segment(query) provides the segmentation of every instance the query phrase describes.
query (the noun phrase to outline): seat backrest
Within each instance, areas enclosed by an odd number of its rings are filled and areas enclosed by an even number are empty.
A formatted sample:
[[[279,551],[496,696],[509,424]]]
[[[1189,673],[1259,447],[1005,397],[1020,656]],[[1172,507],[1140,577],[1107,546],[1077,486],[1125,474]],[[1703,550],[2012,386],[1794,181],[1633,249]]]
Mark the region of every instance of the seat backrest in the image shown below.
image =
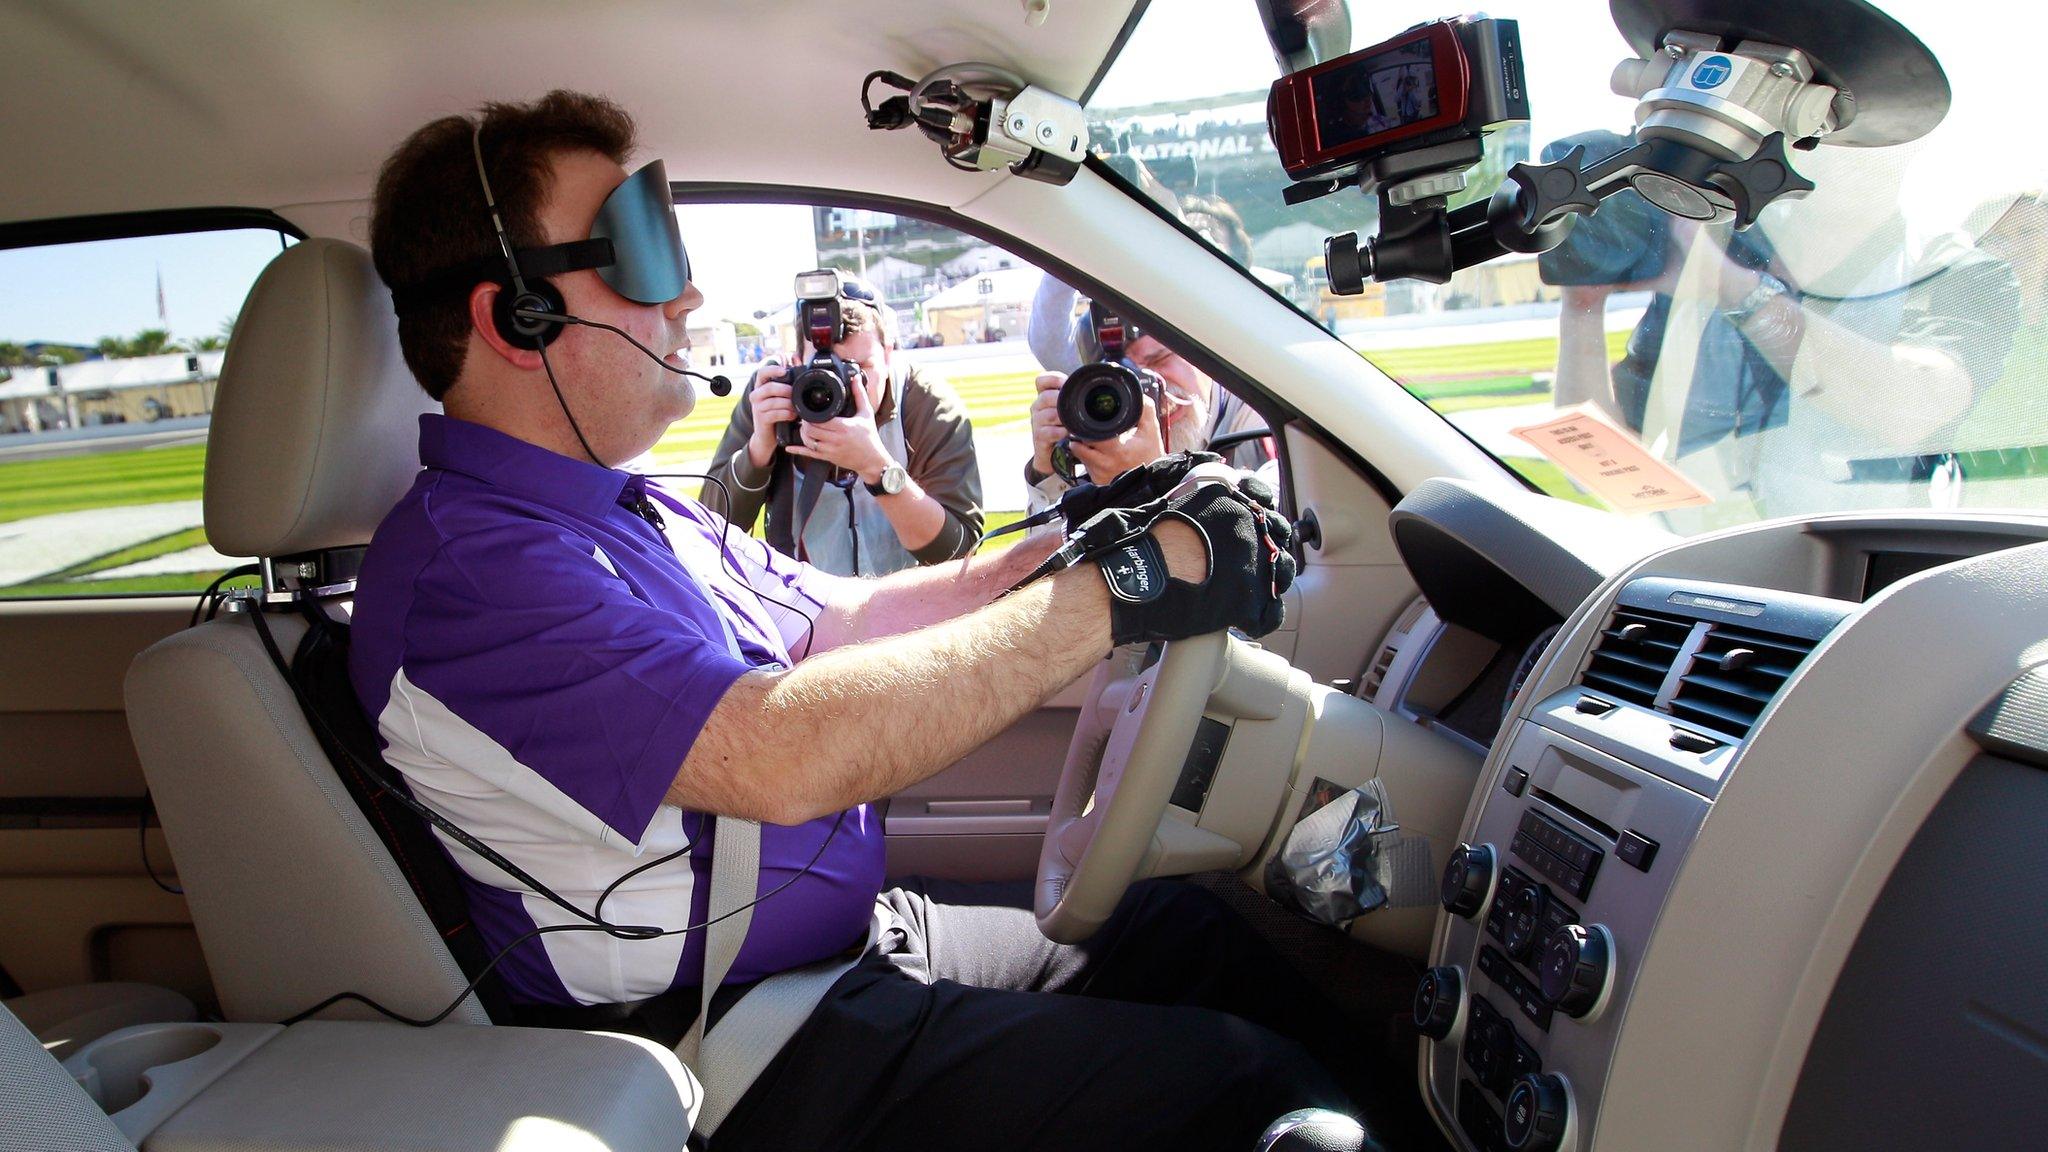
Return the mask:
[[[76,1081],[43,1047],[34,1035],[5,1008],[0,1008],[0,1146],[0,1152],[46,1152],[50,1149],[64,1149],[68,1152],[134,1152],[134,1147]]]
[[[153,646],[137,658],[125,682],[129,722],[224,1012],[230,1020],[278,1020],[344,991],[355,991],[407,1016],[432,1016],[468,983],[396,862],[337,775],[246,616],[229,614]],[[364,251],[346,242],[314,238],[285,251],[260,277],[243,309],[220,379],[206,468],[205,509],[209,541],[225,554],[278,558],[362,545],[417,472],[417,416],[433,408],[402,362],[389,298]],[[306,622],[278,612],[266,618],[285,656],[297,649]],[[448,1017],[457,1024],[490,1022],[473,997]],[[327,1015],[371,1017],[371,1009],[345,1002]]]

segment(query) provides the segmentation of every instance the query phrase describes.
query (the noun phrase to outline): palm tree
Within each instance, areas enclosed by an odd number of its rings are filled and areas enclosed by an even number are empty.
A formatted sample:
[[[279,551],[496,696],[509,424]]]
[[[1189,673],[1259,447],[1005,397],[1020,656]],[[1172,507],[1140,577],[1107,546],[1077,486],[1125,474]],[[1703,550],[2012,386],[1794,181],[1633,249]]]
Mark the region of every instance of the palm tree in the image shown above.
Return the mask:
[[[231,314],[224,318],[219,327],[219,336],[223,342],[231,338],[239,317],[239,312]]]
[[[226,346],[228,340],[223,336],[210,336],[194,337],[185,342],[187,349],[193,352],[206,352],[223,350]]]
[[[169,332],[164,329],[150,328],[139,331],[130,343],[131,355],[140,356],[148,356],[157,355],[177,350],[177,344],[171,340]]]
[[[9,341],[0,341],[0,367],[11,367],[29,365],[31,361],[26,351],[20,344]]]
[[[126,338],[115,336],[102,337],[94,346],[104,356],[110,358],[151,356],[179,350],[179,346],[171,339],[168,331],[160,328],[150,328],[139,331],[132,337]]]

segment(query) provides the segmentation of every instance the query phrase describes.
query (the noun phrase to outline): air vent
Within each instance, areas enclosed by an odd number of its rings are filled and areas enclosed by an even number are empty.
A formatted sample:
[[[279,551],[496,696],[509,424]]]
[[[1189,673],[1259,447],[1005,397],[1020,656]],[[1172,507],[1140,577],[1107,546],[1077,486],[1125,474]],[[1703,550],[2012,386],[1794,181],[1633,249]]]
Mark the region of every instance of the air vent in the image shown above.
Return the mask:
[[[1380,691],[1387,673],[1398,654],[1398,649],[1392,645],[1387,645],[1380,650],[1359,694],[1360,698],[1369,701],[1375,700]]]
[[[1645,610],[1617,607],[1581,678],[1581,684],[1643,707],[1653,707],[1664,680],[1692,628],[1691,621]]]
[[[1670,714],[1739,739],[1747,736],[1755,721],[1816,644],[1813,640],[1718,623],[1711,625],[1669,705]]]

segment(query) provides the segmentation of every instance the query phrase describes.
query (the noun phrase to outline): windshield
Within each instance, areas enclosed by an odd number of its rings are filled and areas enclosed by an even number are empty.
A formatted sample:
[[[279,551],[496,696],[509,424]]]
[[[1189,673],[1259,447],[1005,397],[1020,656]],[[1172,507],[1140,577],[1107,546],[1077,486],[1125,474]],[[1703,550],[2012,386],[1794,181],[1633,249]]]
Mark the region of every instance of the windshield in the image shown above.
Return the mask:
[[[1323,239],[1335,231],[1373,235],[1377,205],[1354,189],[1294,206],[1265,124],[1265,90],[1279,74],[1252,0],[1154,0],[1089,104],[1099,151],[1134,189],[1167,205],[1249,275],[1279,292],[1534,484],[1557,496],[1660,518],[1673,530],[1698,531],[1777,516],[1875,508],[2042,508],[2048,501],[2048,206],[2048,158],[2015,129],[2036,98],[2012,46],[2040,42],[2048,20],[2040,10],[1968,0],[1879,0],[1937,54],[1954,92],[1951,113],[1932,134],[1907,146],[1795,152],[1794,163],[1819,189],[1803,200],[1779,200],[1746,232],[1670,218],[1628,191],[1610,199],[1553,254],[1504,258],[1459,273],[1448,283],[1368,283],[1362,295],[1333,295],[1323,267]],[[1489,15],[1519,20],[1533,119],[1494,135],[1455,205],[1490,195],[1513,162],[1553,160],[1580,143],[1591,160],[1628,145],[1634,102],[1608,91],[1611,68],[1630,54],[1603,4],[1501,3]],[[1353,7],[1354,48],[1457,11],[1440,0],[1378,0]]]

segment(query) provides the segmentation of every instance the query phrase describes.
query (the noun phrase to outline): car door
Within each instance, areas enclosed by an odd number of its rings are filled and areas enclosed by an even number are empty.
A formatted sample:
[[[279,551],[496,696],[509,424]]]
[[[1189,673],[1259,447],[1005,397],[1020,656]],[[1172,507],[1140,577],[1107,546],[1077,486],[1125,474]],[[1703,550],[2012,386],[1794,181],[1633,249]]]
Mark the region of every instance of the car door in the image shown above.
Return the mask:
[[[267,214],[210,214],[138,224],[133,219],[22,226],[0,232],[0,534],[0,991],[8,994],[92,981],[137,980],[173,987],[206,1006],[212,994],[170,854],[153,818],[122,708],[122,681],[134,654],[186,625],[200,590],[236,562],[208,549],[200,522],[200,490],[213,390],[238,308],[256,274],[293,236]]]

